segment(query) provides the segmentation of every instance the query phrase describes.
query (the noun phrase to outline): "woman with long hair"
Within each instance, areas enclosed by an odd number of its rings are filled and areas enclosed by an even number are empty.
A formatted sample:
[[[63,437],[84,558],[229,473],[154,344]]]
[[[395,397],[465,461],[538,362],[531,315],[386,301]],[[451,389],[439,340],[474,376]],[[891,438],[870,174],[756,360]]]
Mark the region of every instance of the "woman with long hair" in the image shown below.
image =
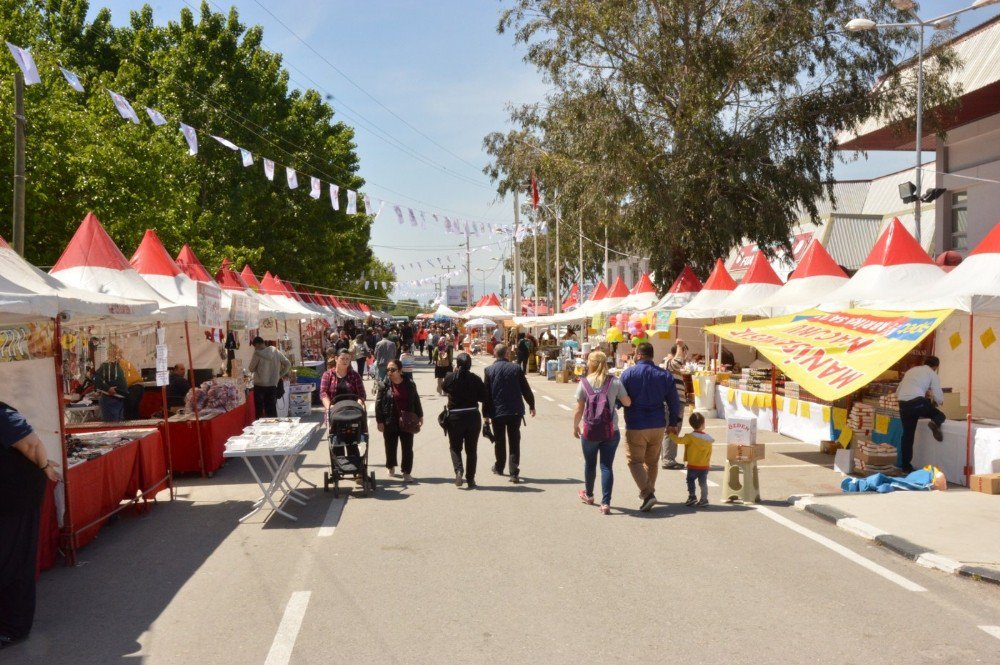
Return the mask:
[[[350,343],[349,350],[356,365],[357,371],[360,375],[364,376],[365,372],[365,366],[370,350],[367,345],[362,334],[358,334]]]
[[[610,504],[614,480],[613,471],[613,461],[620,439],[617,411],[617,404],[627,407],[631,405],[631,399],[618,379],[608,374],[606,355],[600,351],[592,351],[587,358],[587,375],[582,378],[576,393],[577,407],[574,416],[573,435],[580,440],[585,463],[584,471],[585,488],[579,491],[580,500],[587,505],[594,505],[594,489],[598,459],[600,464],[601,472],[602,500],[600,506],[601,514],[610,514]],[[597,430],[608,424],[608,431],[602,433]],[[586,411],[590,420],[581,424]],[[603,396],[606,406],[602,408],[600,401]],[[610,413],[604,412],[605,407]]]
[[[456,369],[445,376],[442,383],[444,393],[448,398],[448,414],[446,425],[454,471],[456,488],[463,485],[463,472],[467,486],[470,490],[476,487],[475,476],[476,472],[478,440],[482,426],[480,406],[486,399],[485,384],[479,376],[471,372],[471,356],[463,352],[455,356]],[[463,467],[462,453],[464,447],[465,463]]]
[[[390,360],[387,366],[387,377],[379,386],[376,399],[375,415],[378,430],[383,433],[386,453],[386,466],[390,476],[394,476],[397,463],[397,446],[402,448],[401,470],[403,482],[415,482],[412,477],[414,433],[412,429],[414,417],[418,429],[423,423],[423,413],[417,389],[414,382],[402,372],[402,366],[399,360]]]

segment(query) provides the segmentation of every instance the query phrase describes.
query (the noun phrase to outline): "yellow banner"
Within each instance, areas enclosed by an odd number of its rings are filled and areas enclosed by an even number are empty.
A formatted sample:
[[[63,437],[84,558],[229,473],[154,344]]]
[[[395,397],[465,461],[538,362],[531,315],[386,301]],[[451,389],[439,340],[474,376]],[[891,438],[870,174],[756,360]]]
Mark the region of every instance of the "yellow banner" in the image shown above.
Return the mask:
[[[705,327],[708,332],[730,341],[753,347],[770,360],[789,377],[818,398],[831,401],[856,391],[875,379],[927,336],[950,314],[952,310],[940,310],[917,312],[893,312],[854,309],[829,313],[816,310],[794,315],[747,322]]]

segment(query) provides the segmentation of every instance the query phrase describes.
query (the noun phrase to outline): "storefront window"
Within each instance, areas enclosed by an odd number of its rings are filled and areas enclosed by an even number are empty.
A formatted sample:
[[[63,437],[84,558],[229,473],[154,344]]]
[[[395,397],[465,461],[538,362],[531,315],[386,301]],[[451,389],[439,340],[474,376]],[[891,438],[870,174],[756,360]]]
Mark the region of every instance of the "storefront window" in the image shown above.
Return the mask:
[[[967,249],[967,192],[957,192],[952,194],[950,217],[950,243],[949,248],[955,250],[963,250]]]

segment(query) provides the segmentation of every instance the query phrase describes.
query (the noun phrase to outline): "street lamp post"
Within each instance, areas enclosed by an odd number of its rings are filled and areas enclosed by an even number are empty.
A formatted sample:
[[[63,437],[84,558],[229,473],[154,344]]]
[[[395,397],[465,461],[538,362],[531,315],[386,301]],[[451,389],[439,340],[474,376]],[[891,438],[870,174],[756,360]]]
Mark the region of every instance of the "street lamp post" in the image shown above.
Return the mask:
[[[976,0],[970,6],[926,20],[922,19],[916,12],[916,3],[912,0],[891,0],[893,7],[900,11],[908,12],[914,20],[906,23],[896,23],[880,24],[865,18],[854,18],[845,25],[846,29],[852,32],[868,31],[885,28],[918,28],[919,44],[917,59],[917,92],[915,120],[916,128],[915,159],[916,196],[914,214],[915,238],[920,244],[922,232],[921,228],[922,182],[922,168],[921,164],[922,142],[923,89],[924,83],[923,71],[924,31],[929,27],[938,30],[948,30],[955,26],[952,19],[960,14],[1000,2],[1000,0]]]

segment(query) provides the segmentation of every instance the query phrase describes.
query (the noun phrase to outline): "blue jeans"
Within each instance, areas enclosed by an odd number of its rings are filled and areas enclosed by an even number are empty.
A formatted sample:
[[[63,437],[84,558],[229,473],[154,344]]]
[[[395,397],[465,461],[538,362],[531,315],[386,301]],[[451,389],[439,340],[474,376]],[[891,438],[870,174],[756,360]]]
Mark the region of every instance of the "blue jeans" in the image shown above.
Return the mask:
[[[689,469],[687,470],[686,481],[689,497],[695,497],[695,481],[698,481],[700,492],[700,498],[704,499],[707,498],[707,485],[708,469]]]
[[[124,416],[125,400],[121,398],[103,395],[100,395],[99,402],[103,422],[119,422],[124,420]]]
[[[616,429],[611,439],[600,441],[592,441],[581,438],[581,442],[585,463],[584,471],[585,479],[585,490],[588,496],[593,496],[598,458],[600,459],[602,491],[602,504],[610,505],[614,479],[612,468],[615,454],[620,441],[620,432]]]

